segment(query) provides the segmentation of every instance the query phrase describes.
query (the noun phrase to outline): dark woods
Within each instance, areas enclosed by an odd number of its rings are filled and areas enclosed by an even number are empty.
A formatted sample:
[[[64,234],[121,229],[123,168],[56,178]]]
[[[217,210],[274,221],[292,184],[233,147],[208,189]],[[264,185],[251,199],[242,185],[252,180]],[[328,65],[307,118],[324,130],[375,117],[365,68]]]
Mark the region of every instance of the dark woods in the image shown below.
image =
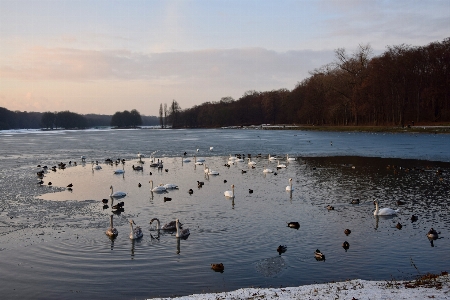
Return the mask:
[[[48,129],[80,129],[105,126],[110,126],[122,128],[127,127],[136,127],[141,125],[150,126],[158,125],[158,119],[154,116],[141,116],[137,110],[120,112],[116,112],[113,116],[109,115],[102,115],[92,114],[82,115],[68,111],[56,112],[47,112],[43,113],[37,112],[28,112],[10,111],[4,108],[0,107],[0,130],[29,128],[30,129],[37,129],[41,128]]]
[[[357,125],[406,125],[421,122],[450,122],[450,37],[441,42],[435,42],[423,47],[414,47],[403,45],[389,47],[381,56],[371,57],[371,46],[360,46],[356,52],[350,55],[343,49],[337,49],[335,61],[311,72],[311,76],[301,82],[291,91],[284,89],[265,92],[249,91],[236,101],[232,97],[223,98],[218,102],[207,102],[179,112],[172,127],[212,127],[254,125],[267,123],[274,124]]]
[[[335,50],[335,61],[311,72],[310,77],[298,83],[292,91],[284,89],[263,92],[247,91],[238,101],[226,96],[217,102],[208,102],[183,110],[174,99],[169,106],[160,104],[159,117],[142,116],[135,110],[116,113],[112,116],[98,115],[81,115],[67,111],[54,113],[13,112],[0,107],[0,129],[31,128],[82,128],[99,126],[132,127],[143,125],[160,125],[162,129],[171,125],[175,128],[186,128],[236,126],[267,124],[352,125],[394,125],[398,126],[421,123],[439,123],[450,122],[450,37],[440,42],[435,42],[425,46],[412,47],[407,45],[391,46],[380,56],[372,57],[371,46],[361,44],[356,52],[350,55],[343,49]]]

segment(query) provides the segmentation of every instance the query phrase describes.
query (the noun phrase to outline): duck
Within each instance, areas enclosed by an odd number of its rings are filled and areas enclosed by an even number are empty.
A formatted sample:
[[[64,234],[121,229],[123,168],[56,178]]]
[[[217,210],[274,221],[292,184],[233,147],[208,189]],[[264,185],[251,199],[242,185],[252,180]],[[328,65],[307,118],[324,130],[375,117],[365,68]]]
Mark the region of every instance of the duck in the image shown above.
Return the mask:
[[[396,225],[397,230],[398,229],[402,229],[402,225],[399,221]]]
[[[161,193],[166,192],[167,192],[167,190],[164,186],[160,185],[156,187],[153,187],[153,180],[150,180],[149,182],[151,185],[151,192]]]
[[[287,248],[287,246],[285,245],[280,245],[277,247],[277,251],[279,254],[280,255],[285,252],[286,252]]]
[[[334,210],[334,206],[328,205],[326,208],[329,210]]]
[[[351,233],[351,230],[349,229],[345,229],[344,232],[347,236]]]
[[[348,250],[350,246],[348,242],[347,241],[344,241],[343,245],[342,243],[342,246],[345,250],[347,253],[347,249]]]
[[[434,240],[438,239],[438,232],[432,228],[428,231],[427,236],[430,240]]]
[[[325,261],[325,255],[322,253],[321,253],[319,249],[316,249],[316,251],[314,253],[316,260],[321,261]]]
[[[107,204],[109,200],[107,199],[102,199],[102,203]]]
[[[117,198],[121,198],[126,196],[126,193],[121,191],[114,192],[113,190],[113,186],[111,184],[110,188],[111,192],[110,197]]]
[[[204,182],[197,181],[198,188],[199,188],[203,187],[204,183]]]
[[[234,187],[235,187],[233,183],[231,186],[232,190],[230,191],[226,191],[224,192],[224,196],[228,198],[234,198]]]
[[[376,215],[396,215],[399,211],[400,210],[396,210],[389,208],[383,208],[379,209],[378,201],[376,199],[374,202],[376,206],[376,208],[373,214]]]
[[[69,188],[74,186],[73,185],[71,182],[69,185],[66,186],[69,187]]]
[[[122,202],[120,202],[112,206],[112,209],[123,209],[124,204],[123,200]]]
[[[294,190],[292,186],[292,178],[289,178],[289,184],[290,185],[286,186],[286,191],[293,191]]]
[[[184,229],[181,228],[180,225],[179,219],[176,219],[176,231],[177,229],[176,236],[178,238],[187,238],[190,234],[190,230],[188,228]]]
[[[117,237],[118,233],[117,229],[115,227],[114,229],[113,222],[113,215],[111,215],[110,218],[110,226],[106,231],[105,233],[111,238],[113,238]]]
[[[189,189],[188,192],[191,196],[193,193],[193,189]]]
[[[141,183],[138,183],[138,187],[140,188],[142,186]]]
[[[218,263],[220,264],[211,264],[211,269],[212,269],[217,272],[222,272],[224,271],[224,267],[223,263]]]
[[[173,199],[169,197],[164,197],[164,202],[170,201]]]
[[[252,194],[253,193],[253,189],[249,189],[249,193]]]
[[[298,230],[300,227],[300,226],[299,222],[288,222],[287,225],[288,227],[293,228]]]
[[[398,206],[406,204],[406,202],[400,200],[396,200],[398,201],[396,202]]]
[[[356,199],[351,200],[351,204],[360,204],[360,199],[358,198]]]
[[[414,215],[412,215],[411,218],[411,222],[414,222],[418,220],[418,216]]]
[[[130,239],[135,240],[135,239],[139,239],[143,237],[143,233],[141,228],[138,226],[137,225],[134,229],[133,226],[133,224],[136,225],[133,220],[128,221],[130,222],[131,231],[130,234]]]

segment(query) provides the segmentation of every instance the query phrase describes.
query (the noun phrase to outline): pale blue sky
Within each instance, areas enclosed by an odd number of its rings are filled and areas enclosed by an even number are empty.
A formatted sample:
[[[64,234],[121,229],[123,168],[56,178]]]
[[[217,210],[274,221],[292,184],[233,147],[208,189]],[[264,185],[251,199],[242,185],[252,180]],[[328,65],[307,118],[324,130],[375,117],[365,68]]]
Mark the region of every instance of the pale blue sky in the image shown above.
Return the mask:
[[[450,36],[450,1],[428,0],[419,1],[329,0],[268,1],[260,0],[220,1],[169,1],[101,1],[67,0],[40,1],[0,0],[0,106],[13,110],[42,111],[55,111],[68,110],[80,113],[99,113],[112,114],[117,111],[137,109],[144,115],[157,115],[160,103],[169,103],[175,98],[183,109],[227,96],[237,99],[249,90],[265,91],[282,88],[293,89],[296,83],[309,76],[307,72],[333,61],[335,48],[346,48],[350,54],[359,44],[371,44],[375,55],[383,52],[386,46],[399,44],[424,45]]]

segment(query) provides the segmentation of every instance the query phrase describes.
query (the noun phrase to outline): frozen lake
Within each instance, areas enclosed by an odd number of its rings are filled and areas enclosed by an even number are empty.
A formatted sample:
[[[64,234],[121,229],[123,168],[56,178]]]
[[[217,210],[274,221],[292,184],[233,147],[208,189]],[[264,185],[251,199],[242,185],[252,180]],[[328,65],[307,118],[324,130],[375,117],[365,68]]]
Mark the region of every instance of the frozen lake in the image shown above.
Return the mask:
[[[450,136],[437,134],[393,134],[241,130],[160,130],[137,130],[43,131],[0,131],[1,170],[0,221],[0,253],[2,260],[0,294],[7,298],[58,299],[103,298],[116,299],[140,299],[207,292],[229,291],[245,287],[293,286],[357,278],[369,280],[406,279],[421,273],[449,271],[449,204]],[[123,213],[113,215],[119,235],[112,241],[105,235],[114,202],[109,198],[110,187],[127,192]],[[177,239],[173,233],[158,232],[149,222],[155,216],[164,224],[177,218],[192,232],[186,240]],[[56,166],[60,161],[67,164],[66,169],[46,172],[43,186],[37,184],[38,165]],[[401,210],[396,216],[375,218],[373,214],[375,198],[382,206]],[[150,191],[150,179],[156,184],[175,183],[180,188],[161,195]],[[130,219],[143,228],[144,238],[133,242],[129,239]],[[230,155],[244,154],[257,164],[254,169],[244,161],[225,166]],[[112,172],[121,167],[104,163],[106,158],[126,160],[123,176]],[[194,156],[205,159],[205,163],[220,174],[207,176],[202,165],[195,165]],[[431,227],[438,229],[441,238],[431,244],[425,235]],[[160,170],[149,166],[151,153],[164,162],[164,168]],[[224,273],[211,271],[210,263],[224,263]],[[315,261],[313,253],[318,248],[326,255],[326,261]],[[268,154],[278,157],[287,168],[277,169],[277,161],[268,161]],[[232,184],[236,185],[234,200],[223,197]],[[289,177],[293,179],[294,192],[285,192]],[[298,230],[286,226],[291,220],[301,224]],[[98,161],[102,170],[92,170],[90,161]],[[279,245],[286,245],[288,250],[280,255],[276,250]],[[143,172],[132,170],[133,165],[143,165]],[[143,164],[138,163],[137,153],[144,153]],[[346,252],[341,246],[347,240],[351,247]],[[298,160],[287,162],[286,153]],[[86,156],[86,164],[81,164],[80,155]],[[265,167],[277,173],[262,173]],[[197,180],[205,183],[202,188],[197,188]],[[108,209],[100,201],[108,198]],[[413,214],[418,216],[417,222],[410,222]],[[346,228],[351,229],[351,235],[343,234]],[[326,210],[327,205],[335,206],[333,211]],[[350,204],[359,197],[361,204]],[[65,187],[73,183],[72,192]],[[401,229],[396,228],[397,223],[404,225]],[[165,202],[164,197],[173,198]]]

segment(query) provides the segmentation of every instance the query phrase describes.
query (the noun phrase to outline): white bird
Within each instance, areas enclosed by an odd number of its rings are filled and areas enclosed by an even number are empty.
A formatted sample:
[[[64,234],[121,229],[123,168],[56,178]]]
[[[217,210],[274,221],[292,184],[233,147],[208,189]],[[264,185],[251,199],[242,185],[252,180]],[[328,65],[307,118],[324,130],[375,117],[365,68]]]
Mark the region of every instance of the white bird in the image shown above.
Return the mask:
[[[190,162],[192,161],[188,158],[186,158],[182,160],[184,161],[182,162],[188,163],[186,162]]]
[[[209,149],[211,150],[209,151],[213,151],[214,147],[211,146]]]
[[[124,169],[118,169],[114,171],[114,174],[124,174],[125,173]],[[123,164],[122,167],[124,168]]]
[[[94,162],[90,163],[92,164],[92,169],[95,170],[99,170],[103,168],[99,165],[97,164],[94,165]]]
[[[263,173],[273,173],[272,169],[266,168],[263,170]]]
[[[277,168],[286,168],[286,165],[284,164],[280,164],[280,163],[278,159],[277,163],[278,161]]]
[[[155,220],[157,224],[157,230],[163,230],[172,231],[176,230],[176,221],[172,221],[168,223],[167,223],[161,227],[160,222],[158,218],[153,218],[150,222],[151,225]],[[182,225],[181,222],[179,225],[181,230]]]
[[[235,184],[231,185],[232,190],[230,191],[226,191],[224,192],[224,196],[228,198],[234,198],[234,188],[235,186],[233,185]]]
[[[374,215],[396,215],[399,211],[400,210],[396,210],[389,208],[383,208],[379,209],[378,202],[379,201],[374,201],[376,208],[374,212]]]
[[[208,173],[206,174],[211,175],[219,175],[219,172],[214,170],[210,170],[208,167]]]
[[[131,230],[130,235],[130,239],[133,239],[131,240],[142,238],[143,234],[142,229],[138,226],[137,225],[134,229],[133,226],[133,224],[136,225],[133,220],[128,221],[130,222]]]
[[[287,160],[290,161],[294,161],[297,159],[294,157],[289,157],[288,153],[287,155]]]
[[[154,192],[166,192],[167,190],[164,186],[160,185],[156,187],[153,187],[153,182],[151,179],[149,182],[151,185],[151,191]]]
[[[252,161],[251,162],[251,158],[247,158],[249,162],[248,161],[248,165],[256,165],[256,162]]]
[[[110,186],[111,192],[110,197],[117,198],[121,198],[126,196],[126,193],[121,191],[114,192],[113,190],[113,186],[112,185]]]
[[[177,229],[176,236],[178,238],[185,238],[189,236],[190,234],[190,233],[189,229],[181,229],[180,224],[178,219],[176,219],[176,231]]]
[[[112,238],[117,237],[118,233],[117,229],[113,227],[113,215],[111,215],[110,218],[110,227],[106,230],[105,234]]]
[[[230,153],[229,161],[234,161],[237,159],[234,155],[233,157]]]
[[[177,185],[173,184],[169,184],[171,183],[163,185],[164,188],[167,189],[178,189],[179,187]]]
[[[271,157],[269,153],[268,158],[268,159],[272,161],[278,159],[276,157],[272,156]]]
[[[292,178],[289,178],[289,184],[290,185],[286,186],[286,191],[293,191],[294,190],[292,186]]]
[[[194,157],[194,161],[196,165],[203,165],[203,162],[206,160],[202,158],[197,159],[195,155]]]

